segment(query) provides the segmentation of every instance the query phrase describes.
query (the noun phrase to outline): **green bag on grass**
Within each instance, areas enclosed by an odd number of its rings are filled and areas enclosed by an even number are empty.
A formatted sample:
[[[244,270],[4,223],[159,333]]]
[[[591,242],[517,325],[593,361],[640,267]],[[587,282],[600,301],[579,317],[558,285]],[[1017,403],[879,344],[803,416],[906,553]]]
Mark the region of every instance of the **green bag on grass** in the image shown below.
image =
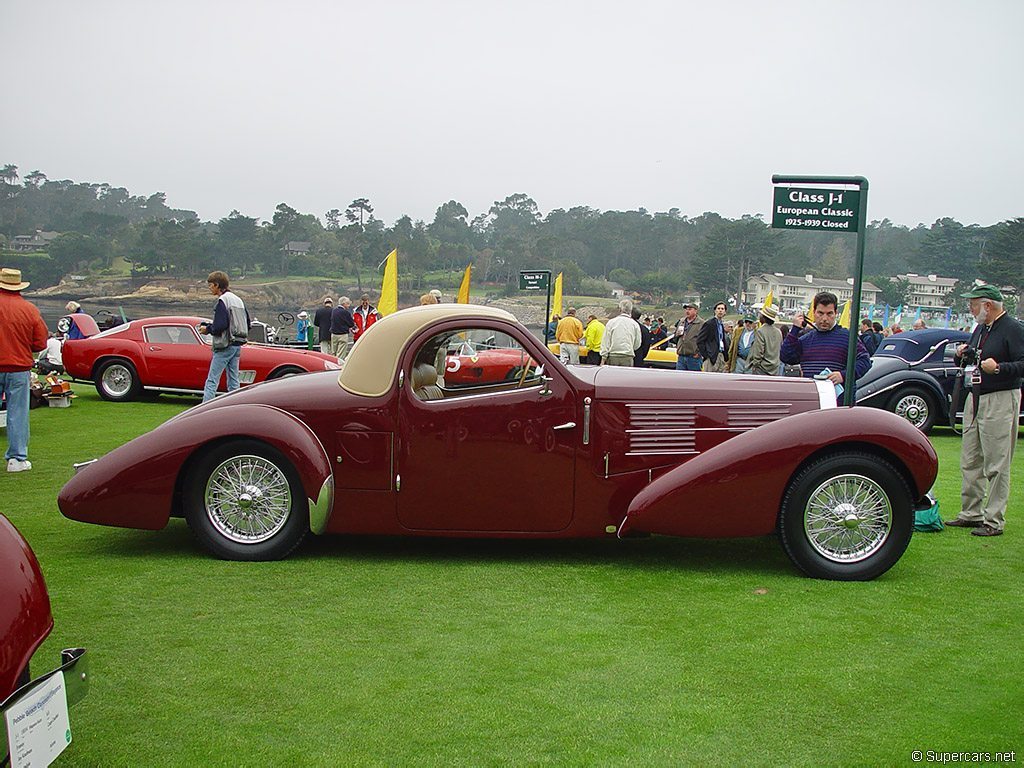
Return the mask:
[[[927,496],[928,500],[932,502],[931,507],[921,510],[915,511],[914,532],[940,532],[945,528],[940,515],[940,505],[938,500],[929,492]]]

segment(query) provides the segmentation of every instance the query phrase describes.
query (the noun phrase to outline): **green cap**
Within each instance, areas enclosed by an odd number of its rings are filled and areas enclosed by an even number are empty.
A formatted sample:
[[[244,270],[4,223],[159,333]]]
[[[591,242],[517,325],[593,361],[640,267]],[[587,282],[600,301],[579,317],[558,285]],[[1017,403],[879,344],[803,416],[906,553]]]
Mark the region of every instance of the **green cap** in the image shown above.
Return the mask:
[[[994,301],[1003,301],[1003,295],[996,286],[985,284],[974,286],[971,290],[961,295],[963,298],[974,299],[988,299]]]
[[[748,313],[743,317],[743,321],[753,323],[757,321],[757,317],[753,314]]]

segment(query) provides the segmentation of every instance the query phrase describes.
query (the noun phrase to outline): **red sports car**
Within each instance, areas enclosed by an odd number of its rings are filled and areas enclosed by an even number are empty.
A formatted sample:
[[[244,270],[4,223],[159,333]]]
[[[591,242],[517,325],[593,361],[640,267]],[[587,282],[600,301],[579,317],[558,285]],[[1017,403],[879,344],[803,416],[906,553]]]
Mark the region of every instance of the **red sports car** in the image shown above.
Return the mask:
[[[63,364],[68,374],[77,380],[92,380],[102,398],[113,401],[128,401],[136,398],[143,391],[201,394],[209,370],[211,355],[210,337],[199,333],[198,326],[209,321],[196,317],[170,316],[136,320],[82,339],[65,341],[62,351]],[[322,352],[250,343],[243,347],[239,366],[241,386],[300,373],[340,369],[337,358]],[[226,391],[226,383],[223,376],[218,389]]]
[[[802,379],[563,365],[508,312],[482,306],[447,304],[401,310],[375,324],[354,347],[341,374],[313,374],[236,392],[186,412],[96,461],[86,462],[58,494],[61,513],[77,521],[158,530],[173,516],[183,516],[203,545],[219,557],[242,560],[284,558],[310,533],[499,537],[592,537],[655,534],[701,537],[761,536],[776,533],[795,564],[812,576],[846,580],[874,578],[894,565],[910,542],[916,506],[925,506],[938,467],[929,440],[903,419],[882,410],[836,408],[832,383]],[[447,352],[464,343],[492,348],[521,361],[518,373],[472,383],[437,376]]]
[[[30,659],[52,630],[54,623],[47,591],[38,561],[26,541],[4,515],[0,515],[0,605],[0,764],[7,765],[8,745],[13,742],[17,753],[15,764],[46,764],[46,749],[51,756],[59,753],[70,741],[70,731],[67,727],[67,707],[81,700],[87,693],[89,680],[86,652],[83,648],[62,650],[61,667],[32,679],[29,667]],[[40,731],[54,731],[61,726],[55,744],[35,742]],[[8,720],[14,723],[14,734],[8,733]]]

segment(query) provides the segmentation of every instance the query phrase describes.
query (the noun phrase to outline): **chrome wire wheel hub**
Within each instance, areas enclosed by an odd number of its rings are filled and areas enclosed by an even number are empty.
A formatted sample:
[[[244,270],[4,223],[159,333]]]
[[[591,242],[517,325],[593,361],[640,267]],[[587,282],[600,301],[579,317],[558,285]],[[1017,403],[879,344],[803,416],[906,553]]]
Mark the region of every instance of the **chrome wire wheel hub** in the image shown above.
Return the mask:
[[[863,475],[845,474],[827,479],[811,494],[804,511],[804,530],[809,542],[816,552],[830,561],[841,563],[852,563],[862,561],[878,551],[887,539],[892,527],[892,510],[887,494],[877,482]]]
[[[291,511],[292,503],[291,490],[287,477],[275,463],[261,456],[241,455],[226,460],[214,469],[206,485],[204,500],[208,518],[216,530],[229,540],[244,544],[260,543],[269,539],[279,532],[286,522]]]
[[[125,367],[120,365],[114,365],[107,368],[102,375],[102,380],[104,388],[112,395],[119,396],[126,394],[130,390],[131,384],[131,375]]]
[[[928,416],[928,405],[924,398],[918,395],[909,395],[900,399],[897,404],[895,411],[896,415],[900,416],[915,426],[919,427],[924,424]]]

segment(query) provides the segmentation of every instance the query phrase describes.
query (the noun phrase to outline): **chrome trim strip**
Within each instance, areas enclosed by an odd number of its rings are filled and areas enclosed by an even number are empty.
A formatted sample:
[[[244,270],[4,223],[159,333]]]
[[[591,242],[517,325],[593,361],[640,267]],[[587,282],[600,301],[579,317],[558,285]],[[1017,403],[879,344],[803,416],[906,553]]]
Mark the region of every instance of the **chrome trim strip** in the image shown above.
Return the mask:
[[[92,459],[82,462],[74,463],[73,466],[74,473],[76,474],[88,466],[98,461],[98,459]]]
[[[607,451],[604,455],[604,478],[607,479],[609,478],[609,461],[610,455]]]
[[[317,535],[324,533],[330,514],[333,502],[334,488],[334,480],[333,475],[329,475],[324,481],[316,501],[309,499],[310,530]]]
[[[589,397],[584,398],[583,439],[583,444],[588,445],[590,441],[591,402],[593,400]]]

